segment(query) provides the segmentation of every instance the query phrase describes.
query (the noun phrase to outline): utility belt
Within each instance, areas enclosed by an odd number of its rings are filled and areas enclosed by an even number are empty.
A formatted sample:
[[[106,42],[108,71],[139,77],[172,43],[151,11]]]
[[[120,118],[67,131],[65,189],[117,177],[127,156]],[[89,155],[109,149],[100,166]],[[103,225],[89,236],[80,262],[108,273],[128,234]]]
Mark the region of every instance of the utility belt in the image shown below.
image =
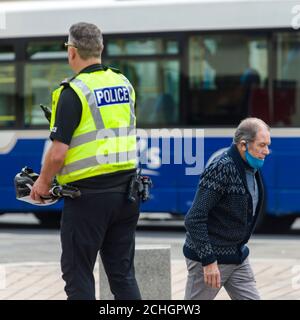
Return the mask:
[[[130,179],[129,183],[125,183],[119,186],[110,188],[102,189],[95,189],[81,188],[71,187],[78,191],[77,196],[72,198],[76,198],[86,194],[92,194],[113,193],[122,193],[127,194],[128,201],[132,202],[136,202],[138,196],[143,203],[150,199],[150,188],[152,188],[152,182],[149,176],[143,176],[139,173],[135,173]]]
[[[81,195],[90,194],[94,194],[111,193],[122,193],[126,194],[128,191],[128,185],[126,184],[122,184],[122,185],[115,187],[103,189],[96,189],[82,188],[78,188],[78,190],[80,190]]]

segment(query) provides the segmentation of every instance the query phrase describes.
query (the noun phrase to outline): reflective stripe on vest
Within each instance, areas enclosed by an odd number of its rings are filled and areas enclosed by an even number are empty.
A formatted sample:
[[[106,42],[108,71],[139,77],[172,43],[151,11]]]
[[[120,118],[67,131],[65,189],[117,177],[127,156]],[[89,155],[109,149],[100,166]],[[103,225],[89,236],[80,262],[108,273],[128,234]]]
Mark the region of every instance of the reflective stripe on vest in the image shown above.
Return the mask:
[[[109,120],[114,122],[111,111],[109,114],[104,112],[104,119],[98,106],[94,92],[103,88],[94,87],[92,84],[97,83],[97,74],[95,77],[95,82],[93,78],[88,78],[88,82],[92,89],[84,81],[87,76],[82,76],[83,79],[75,78],[70,82],[70,85],[80,98],[82,105],[82,118],[78,127],[74,133],[66,156],[64,165],[57,177],[58,183],[63,184],[90,177],[98,175],[136,168],[136,135],[134,105],[134,91],[129,81],[123,75],[119,74],[116,76],[112,76],[111,80],[116,78],[116,86],[122,87],[126,87],[129,93],[129,102],[116,103],[116,116],[121,116],[120,123],[126,123],[126,127],[122,126],[115,128],[105,127],[105,123]],[[61,87],[53,93],[53,111],[50,127],[53,127],[57,104],[61,91]],[[108,108],[114,108],[113,104],[109,104]],[[107,87],[115,88],[112,85]],[[88,119],[87,123],[83,120]]]
[[[129,94],[130,104],[130,126],[133,126],[135,121],[135,111],[134,109],[135,103],[132,98],[133,88],[130,83],[126,77],[122,75],[123,80],[127,83],[127,86],[129,90],[130,96]]]
[[[69,147],[70,149],[91,141],[92,140],[96,140],[96,138],[114,137],[118,137],[135,136],[136,134],[136,129],[133,125],[129,127],[114,128],[108,129],[101,129],[100,131],[96,130],[91,132],[74,137],[71,142]]]
[[[100,113],[97,107],[94,95],[84,82],[79,79],[76,79],[76,78],[71,82],[74,84],[79,88],[80,88],[86,99],[88,104],[95,123],[96,127],[97,130],[104,129],[104,126],[102,118]]]
[[[132,150],[134,151],[126,152],[121,152],[112,154],[104,155],[98,155],[95,157],[91,157],[80,160],[72,163],[68,165],[64,166],[60,173],[61,175],[65,175],[71,172],[83,169],[87,167],[91,167],[99,165],[99,163],[104,164],[109,164],[113,162],[117,163],[120,162],[126,162],[129,160],[135,160],[136,158],[136,150]]]

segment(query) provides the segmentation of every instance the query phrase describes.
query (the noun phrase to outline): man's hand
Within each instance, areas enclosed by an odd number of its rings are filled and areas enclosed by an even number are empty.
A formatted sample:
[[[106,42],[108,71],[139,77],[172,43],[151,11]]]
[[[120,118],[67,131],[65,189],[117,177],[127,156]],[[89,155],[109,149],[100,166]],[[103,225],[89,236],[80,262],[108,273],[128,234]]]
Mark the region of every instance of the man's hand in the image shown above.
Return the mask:
[[[32,189],[30,195],[32,199],[41,203],[45,203],[41,198],[41,196],[48,196],[50,195],[49,191],[51,188],[52,181],[54,176],[58,173],[63,166],[65,157],[68,150],[69,146],[59,141],[54,140],[46,154],[44,163],[39,177],[34,184]]]
[[[221,286],[221,279],[219,270],[218,265],[216,260],[215,262],[203,267],[204,279],[205,284],[213,288],[220,288]]]
[[[45,197],[50,195],[49,190],[50,192],[51,186],[51,182],[49,183],[44,180],[41,179],[41,177],[39,177],[34,184],[31,191],[30,196],[32,199],[41,203],[44,203],[43,199],[40,198],[44,196],[46,196]]]

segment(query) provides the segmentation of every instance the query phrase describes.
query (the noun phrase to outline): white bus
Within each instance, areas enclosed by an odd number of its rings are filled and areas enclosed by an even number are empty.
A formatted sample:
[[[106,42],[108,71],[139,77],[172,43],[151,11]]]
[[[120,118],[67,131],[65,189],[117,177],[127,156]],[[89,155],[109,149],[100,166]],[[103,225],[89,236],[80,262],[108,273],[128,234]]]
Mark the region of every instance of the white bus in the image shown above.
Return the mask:
[[[267,193],[265,218],[280,217],[280,227],[289,226],[300,210],[300,170],[297,164],[300,159],[300,42],[300,7],[298,1],[284,0],[151,0],[105,0],[101,1],[20,1],[0,2],[0,166],[0,212],[34,212],[41,220],[49,222],[55,216],[51,211],[60,211],[61,205],[39,209],[16,201],[13,186],[13,176],[25,165],[31,165],[35,171],[39,171],[48,137],[47,121],[38,107],[40,103],[50,106],[51,91],[57,87],[62,79],[72,75],[63,44],[67,39],[68,29],[74,23],[81,21],[95,23],[103,31],[105,47],[102,59],[104,64],[118,68],[130,79],[137,91],[137,125],[142,128],[205,128],[205,162],[214,153],[230,144],[234,128],[245,116],[258,116],[272,126],[272,155],[266,162],[263,172]],[[153,199],[143,206],[143,211],[155,211],[185,214],[191,205],[199,176],[185,176],[183,166],[165,165],[158,161],[144,167],[154,180]],[[161,158],[161,150],[150,150],[152,146],[147,146],[149,157]]]

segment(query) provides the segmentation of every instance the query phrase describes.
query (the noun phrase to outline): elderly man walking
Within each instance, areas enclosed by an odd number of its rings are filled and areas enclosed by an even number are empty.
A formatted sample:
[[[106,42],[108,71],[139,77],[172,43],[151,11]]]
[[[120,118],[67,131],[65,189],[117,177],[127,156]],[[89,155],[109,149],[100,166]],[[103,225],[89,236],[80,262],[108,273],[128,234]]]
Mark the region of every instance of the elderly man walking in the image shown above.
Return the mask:
[[[185,293],[185,299],[192,300],[213,300],[222,286],[225,288],[231,299],[240,300],[256,300],[260,299],[253,272],[248,259],[249,250],[246,244],[254,230],[258,215],[262,209],[264,196],[263,185],[259,169],[263,166],[265,157],[269,154],[269,147],[271,142],[269,126],[259,118],[246,118],[240,123],[235,132],[233,142],[230,148],[212,161],[202,174],[196,195],[191,208],[185,218],[186,238],[183,250],[186,260],[188,272],[188,276]]]

